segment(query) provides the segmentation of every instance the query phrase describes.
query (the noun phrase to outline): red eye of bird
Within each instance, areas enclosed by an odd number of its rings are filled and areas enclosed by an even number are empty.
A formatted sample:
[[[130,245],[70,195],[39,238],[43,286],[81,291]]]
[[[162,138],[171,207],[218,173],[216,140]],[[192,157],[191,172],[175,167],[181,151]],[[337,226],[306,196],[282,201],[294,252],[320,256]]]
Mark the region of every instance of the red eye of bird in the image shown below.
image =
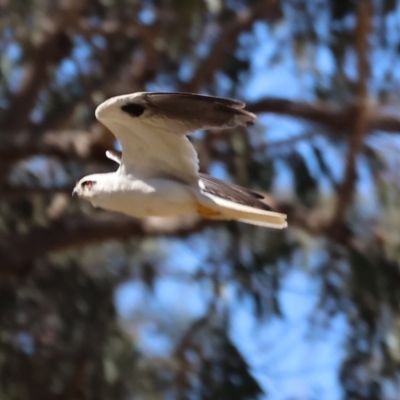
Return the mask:
[[[93,181],[86,181],[82,183],[82,186],[83,188],[88,187],[86,188],[91,189],[94,183]]]

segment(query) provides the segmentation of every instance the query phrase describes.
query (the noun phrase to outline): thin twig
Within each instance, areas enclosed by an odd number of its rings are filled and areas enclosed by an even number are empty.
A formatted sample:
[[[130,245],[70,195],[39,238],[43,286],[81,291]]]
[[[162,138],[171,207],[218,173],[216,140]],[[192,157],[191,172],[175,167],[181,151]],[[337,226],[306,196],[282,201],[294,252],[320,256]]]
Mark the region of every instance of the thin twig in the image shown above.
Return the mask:
[[[273,113],[275,114],[301,118],[309,122],[321,124],[332,131],[345,134],[354,126],[357,115],[357,105],[351,105],[339,107],[334,106],[325,102],[311,103],[272,97],[267,97],[256,102],[248,104],[246,108],[250,111],[257,114],[262,113]],[[400,133],[400,117],[386,113],[382,110],[370,107],[365,116],[367,131],[380,130],[392,133]]]
[[[239,35],[250,28],[256,20],[271,18],[276,18],[280,13],[280,2],[276,0],[259,0],[252,3],[251,7],[246,7],[240,11],[231,19],[222,25],[220,35],[215,42],[206,58],[202,60],[190,82],[183,86],[183,91],[196,92],[200,91],[203,85],[210,84],[213,80],[215,71],[221,68],[226,60],[227,56],[234,50]]]

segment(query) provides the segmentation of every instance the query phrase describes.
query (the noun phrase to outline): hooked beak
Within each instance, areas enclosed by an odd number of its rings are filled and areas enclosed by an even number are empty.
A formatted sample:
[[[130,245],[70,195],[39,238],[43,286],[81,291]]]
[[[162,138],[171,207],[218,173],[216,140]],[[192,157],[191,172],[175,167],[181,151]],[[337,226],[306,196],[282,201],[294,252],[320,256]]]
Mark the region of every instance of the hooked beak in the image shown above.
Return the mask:
[[[76,188],[74,188],[72,192],[72,196],[75,197],[79,196],[78,195],[78,192]]]

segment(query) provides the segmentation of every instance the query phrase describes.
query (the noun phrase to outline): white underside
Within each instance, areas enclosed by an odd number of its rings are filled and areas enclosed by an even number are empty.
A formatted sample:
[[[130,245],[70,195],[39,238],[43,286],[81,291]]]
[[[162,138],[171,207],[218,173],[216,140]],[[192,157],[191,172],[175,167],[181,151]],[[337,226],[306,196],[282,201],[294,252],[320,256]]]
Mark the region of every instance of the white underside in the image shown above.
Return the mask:
[[[115,190],[111,190],[89,199],[94,206],[123,213],[138,218],[154,216],[163,217],[198,214],[199,205],[215,212],[214,219],[231,220],[237,220],[251,224],[280,229],[287,226],[285,215],[269,211],[261,210],[233,202],[207,193],[203,193],[199,187],[193,187],[176,181],[165,179],[150,179],[145,181],[139,180],[124,180],[117,185]]]
[[[170,216],[190,214],[195,214],[197,204],[195,190],[189,186],[175,181],[163,179],[152,179],[145,181],[137,181],[104,194],[91,200],[93,205],[99,207],[114,211],[122,212],[131,216],[139,218],[154,216],[165,217]]]

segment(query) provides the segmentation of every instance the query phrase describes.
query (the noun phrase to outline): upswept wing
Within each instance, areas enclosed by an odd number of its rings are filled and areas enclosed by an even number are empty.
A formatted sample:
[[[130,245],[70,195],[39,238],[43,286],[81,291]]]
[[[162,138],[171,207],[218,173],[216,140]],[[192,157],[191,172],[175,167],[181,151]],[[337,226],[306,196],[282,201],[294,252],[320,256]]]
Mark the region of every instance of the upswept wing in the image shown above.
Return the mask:
[[[169,93],[141,92],[132,94],[115,97],[101,104],[96,111],[96,117],[109,128],[120,142],[123,148],[122,165],[126,172],[144,178],[170,177],[194,186],[198,186],[198,160],[196,152],[186,135],[198,130],[210,128],[219,129],[250,125],[254,123],[257,116],[243,109],[245,104],[239,101],[216,97],[185,93]]]

